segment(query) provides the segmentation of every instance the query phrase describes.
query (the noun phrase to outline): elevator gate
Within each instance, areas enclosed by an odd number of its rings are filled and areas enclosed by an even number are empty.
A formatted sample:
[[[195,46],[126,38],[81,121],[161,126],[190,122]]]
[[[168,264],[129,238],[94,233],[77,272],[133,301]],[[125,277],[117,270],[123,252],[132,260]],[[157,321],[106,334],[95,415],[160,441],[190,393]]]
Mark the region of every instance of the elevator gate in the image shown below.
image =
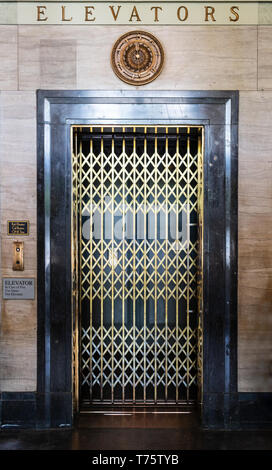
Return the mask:
[[[196,400],[197,384],[201,377],[201,345],[202,339],[201,316],[202,294],[202,201],[203,127],[167,126],[97,127],[73,127],[73,197],[74,345],[74,366],[75,398],[77,403],[143,404],[188,403]]]

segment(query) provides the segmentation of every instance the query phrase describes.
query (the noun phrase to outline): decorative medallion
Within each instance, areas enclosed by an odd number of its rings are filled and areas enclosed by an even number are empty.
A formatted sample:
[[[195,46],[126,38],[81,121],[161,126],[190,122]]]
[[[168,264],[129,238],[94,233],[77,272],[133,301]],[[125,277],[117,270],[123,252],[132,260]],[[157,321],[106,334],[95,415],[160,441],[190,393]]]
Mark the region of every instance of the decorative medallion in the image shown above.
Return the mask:
[[[152,34],[142,31],[134,31],[122,35],[116,42],[113,47],[111,57],[111,61],[114,72],[122,81],[132,85],[144,85],[154,80],[160,73],[162,69],[164,58],[164,54],[162,46],[158,40]]]

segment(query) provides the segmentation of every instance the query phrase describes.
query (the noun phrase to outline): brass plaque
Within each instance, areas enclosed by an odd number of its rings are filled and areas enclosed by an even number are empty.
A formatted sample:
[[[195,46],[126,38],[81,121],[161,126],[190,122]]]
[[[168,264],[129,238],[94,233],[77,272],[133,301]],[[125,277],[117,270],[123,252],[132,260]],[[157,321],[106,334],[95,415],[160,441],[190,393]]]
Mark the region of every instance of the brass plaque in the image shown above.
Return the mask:
[[[16,241],[18,242],[13,242],[13,270],[16,271],[23,271],[24,269],[24,244],[25,243],[21,242]]]
[[[29,235],[29,221],[8,221],[7,224],[7,231],[8,235],[14,236],[15,235]]]
[[[111,60],[112,67],[116,75],[123,81],[132,85],[144,85],[154,80],[161,72],[164,60],[164,52],[162,46],[157,38],[151,34],[143,31],[135,31],[124,34],[117,40],[112,49]]]

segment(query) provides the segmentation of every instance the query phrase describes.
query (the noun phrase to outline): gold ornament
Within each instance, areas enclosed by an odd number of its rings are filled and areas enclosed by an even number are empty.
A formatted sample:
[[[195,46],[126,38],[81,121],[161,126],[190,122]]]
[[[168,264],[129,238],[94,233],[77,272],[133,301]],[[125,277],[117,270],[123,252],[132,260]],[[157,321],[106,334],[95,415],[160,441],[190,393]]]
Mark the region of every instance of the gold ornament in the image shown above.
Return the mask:
[[[154,80],[160,73],[162,69],[164,60],[164,54],[162,46],[156,37],[149,33],[142,31],[134,31],[122,35],[116,42],[113,47],[111,55],[111,61],[112,67],[116,75],[123,81],[132,85],[144,85]]]

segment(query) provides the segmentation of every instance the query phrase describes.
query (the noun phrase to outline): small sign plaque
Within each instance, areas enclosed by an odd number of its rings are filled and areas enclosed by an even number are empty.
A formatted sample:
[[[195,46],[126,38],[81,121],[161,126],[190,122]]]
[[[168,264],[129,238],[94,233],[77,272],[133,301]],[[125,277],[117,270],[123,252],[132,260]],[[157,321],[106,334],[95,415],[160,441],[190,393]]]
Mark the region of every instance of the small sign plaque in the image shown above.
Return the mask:
[[[8,235],[29,235],[29,221],[27,220],[9,220],[8,223]]]
[[[35,278],[3,278],[3,299],[8,300],[8,299],[13,300],[33,300],[35,297]]]
[[[29,221],[8,221],[8,231],[7,229],[8,235],[29,235]]]

